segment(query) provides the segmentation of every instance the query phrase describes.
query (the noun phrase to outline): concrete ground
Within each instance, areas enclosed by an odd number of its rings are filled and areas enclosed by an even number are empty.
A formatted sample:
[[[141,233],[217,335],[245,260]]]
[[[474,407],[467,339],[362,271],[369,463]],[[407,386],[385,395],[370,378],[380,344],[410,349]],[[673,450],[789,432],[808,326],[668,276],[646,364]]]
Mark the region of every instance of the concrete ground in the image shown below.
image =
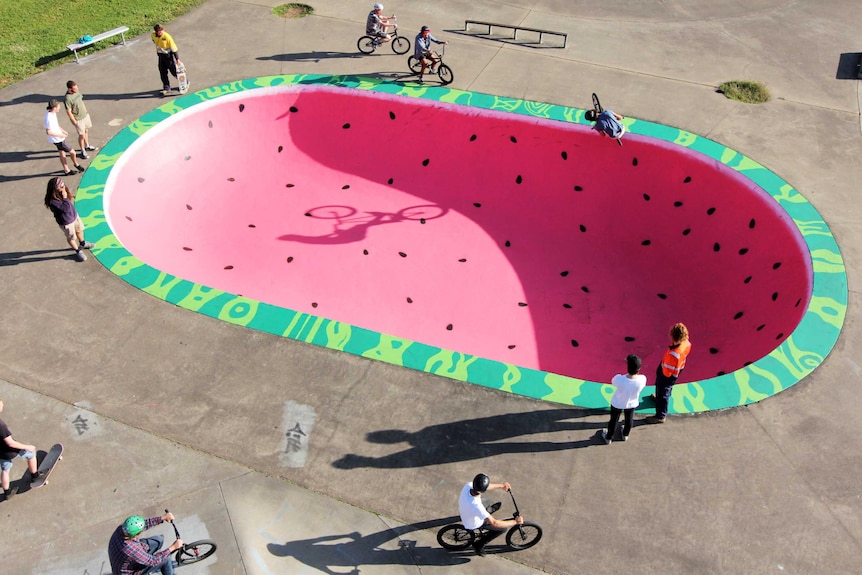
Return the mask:
[[[764,164],[798,189],[825,217],[843,252],[851,291],[845,328],[832,354],[814,373],[788,391],[751,407],[675,419],[665,426],[637,427],[627,444],[600,445],[594,437],[607,415],[529,400],[255,332],[170,306],[123,283],[94,260],[76,264],[42,203],[45,183],[60,167],[40,125],[47,99],[63,94],[66,79],[77,80],[94,120],[92,140],[100,146],[125,125],[162,102],[153,47],[143,36],[0,90],[0,200],[3,330],[0,340],[0,395],[15,438],[44,448],[61,441],[67,450],[48,487],[0,503],[0,561],[4,573],[107,574],[106,544],[114,527],[129,513],[157,514],[170,507],[186,539],[211,538],[220,544],[216,557],[180,573],[433,573],[454,568],[460,573],[862,573],[862,429],[857,348],[862,340],[856,308],[862,244],[857,188],[862,178],[859,87],[854,70],[862,3],[837,0],[818,2],[673,0],[657,4],[623,0],[595,3],[554,0],[442,0],[389,5],[411,36],[423,23],[451,42],[446,58],[456,74],[453,87],[572,106],[588,107],[592,91],[601,94],[605,105],[629,116],[670,124],[716,140]],[[386,51],[361,58],[354,47],[370,5],[344,0],[314,2],[315,16],[284,21],[269,14],[276,2],[211,0],[167,27],[177,40],[195,90],[250,76],[290,73],[350,73],[397,79],[406,72],[404,59]],[[546,538],[532,550],[478,557],[444,553],[433,540],[436,529],[455,515],[458,487],[480,470],[512,483],[525,516],[542,524]],[[460,33],[469,17],[568,32],[568,48],[530,47]],[[775,98],[761,107],[730,102],[714,91],[727,79],[754,79],[767,83]],[[287,435],[301,422],[301,452],[286,454]],[[16,481],[25,467],[19,460],[12,471]]]

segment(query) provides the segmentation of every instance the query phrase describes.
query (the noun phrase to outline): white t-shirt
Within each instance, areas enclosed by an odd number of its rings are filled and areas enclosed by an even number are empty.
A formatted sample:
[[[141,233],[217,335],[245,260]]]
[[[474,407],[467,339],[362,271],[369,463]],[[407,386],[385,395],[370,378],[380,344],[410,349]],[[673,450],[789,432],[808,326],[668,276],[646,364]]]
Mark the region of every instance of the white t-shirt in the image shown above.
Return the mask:
[[[46,112],[44,119],[44,129],[57,133],[62,133],[56,113],[52,113],[50,110]],[[65,137],[48,135],[48,141],[53,144],[59,143],[65,140]]]
[[[481,495],[474,497],[471,493],[472,483],[466,483],[460,494],[459,501],[459,513],[464,527],[468,529],[477,529],[484,523],[486,518],[490,517],[486,509],[481,500]]]
[[[628,409],[638,407],[641,393],[646,385],[647,379],[645,375],[639,373],[630,379],[627,375],[618,374],[613,377],[611,383],[616,389],[611,401],[612,406],[619,409]]]

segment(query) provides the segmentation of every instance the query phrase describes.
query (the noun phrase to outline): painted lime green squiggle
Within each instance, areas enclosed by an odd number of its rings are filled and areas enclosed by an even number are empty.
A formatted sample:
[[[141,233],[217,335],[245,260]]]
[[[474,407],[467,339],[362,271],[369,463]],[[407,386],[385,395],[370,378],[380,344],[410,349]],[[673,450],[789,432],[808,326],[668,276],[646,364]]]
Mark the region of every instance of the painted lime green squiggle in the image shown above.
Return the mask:
[[[240,297],[168,275],[143,263],[122,246],[107,223],[103,205],[105,185],[119,158],[144,134],[164,120],[196,105],[244,91],[281,86],[294,90],[309,86],[333,86],[448,103],[588,126],[581,109],[452,89],[423,87],[355,76],[291,75],[252,78],[211,87],[172,100],[144,115],[119,132],[92,161],[80,184],[76,205],[88,229],[88,239],[96,243],[93,253],[106,268],[132,285],[167,302],[232,323],[372,359],[551,402],[590,408],[607,408],[612,388],[606,385],[466,355]],[[847,312],[847,281],[844,263],[836,242],[823,219],[798,191],[756,161],[709,139],[682,130],[628,117],[626,127],[631,134],[664,141],[703,155],[732,168],[769,194],[794,222],[808,246],[812,259],[813,291],[801,323],[771,354],[740,370],[703,381],[679,385],[672,397],[671,412],[684,413],[726,408],[760,401],[795,384],[822,363],[837,341]]]

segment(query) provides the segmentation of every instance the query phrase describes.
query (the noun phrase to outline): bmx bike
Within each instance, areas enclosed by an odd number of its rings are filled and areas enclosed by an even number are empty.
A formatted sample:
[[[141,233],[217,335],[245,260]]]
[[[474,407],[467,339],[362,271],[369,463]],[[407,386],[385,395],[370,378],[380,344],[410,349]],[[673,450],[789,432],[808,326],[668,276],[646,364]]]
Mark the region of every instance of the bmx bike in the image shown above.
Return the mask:
[[[454,80],[454,75],[450,67],[443,62],[443,58],[445,53],[445,44],[439,53],[433,52],[438,59],[436,66],[436,72],[443,86],[449,84]],[[417,75],[421,73],[422,67],[422,61],[411,55],[408,59],[408,66],[413,73]]]
[[[394,26],[393,32],[390,35],[390,43],[394,53],[401,55],[409,51],[411,44],[410,40],[406,37],[398,35],[398,31],[397,20],[394,19],[390,21]],[[370,54],[377,50],[383,42],[378,38],[368,35],[363,35],[357,42],[357,47],[360,52],[364,54]]]
[[[603,112],[604,108],[601,106],[600,101],[596,93],[592,93],[593,108],[597,116]],[[616,140],[619,146],[622,147],[623,145],[620,135]]]
[[[203,560],[214,554],[217,548],[217,544],[211,540],[204,539],[185,544],[176,551],[175,558],[176,562],[180,565],[192,564]],[[171,522],[177,539],[181,539],[180,534],[174,522]],[[169,513],[168,509],[164,509],[166,513]]]
[[[437,532],[437,541],[442,547],[448,550],[460,550],[468,548],[481,536],[490,531],[484,525],[476,529],[467,529],[461,523],[446,525]],[[541,527],[537,524],[532,522],[526,522],[512,527],[506,532],[505,540],[508,547],[514,550],[520,550],[527,549],[537,544],[542,537],[543,532]],[[513,494],[509,491],[515,510],[511,519],[519,517],[520,513]],[[490,514],[499,509],[499,503],[489,507]]]

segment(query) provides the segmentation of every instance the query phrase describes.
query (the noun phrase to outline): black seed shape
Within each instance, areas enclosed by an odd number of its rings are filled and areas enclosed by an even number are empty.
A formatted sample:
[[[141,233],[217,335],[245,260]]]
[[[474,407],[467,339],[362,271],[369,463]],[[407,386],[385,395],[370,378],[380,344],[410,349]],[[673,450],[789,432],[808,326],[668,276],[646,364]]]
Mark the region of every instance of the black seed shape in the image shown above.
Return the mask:
[[[715,207],[712,207],[707,210],[707,215],[712,215],[715,213],[716,209]]]
[[[574,185],[574,190],[578,192],[579,192],[583,190],[582,186],[576,185],[575,187]]]
[[[627,342],[631,342],[635,341],[635,338],[630,336],[625,336],[624,339]]]
[[[290,256],[286,259],[287,263],[291,263],[294,259],[293,256]]]
[[[578,347],[579,345],[578,341],[573,339],[571,341],[571,345],[574,347]]]
[[[754,218],[752,218],[749,223],[749,228],[752,229],[755,227],[756,223]]]
[[[392,185],[394,183],[394,179],[393,178],[389,178],[387,183],[390,185]]]
[[[396,116],[393,111],[389,111],[389,115],[390,119],[394,120],[396,117]]]
[[[403,258],[407,257],[407,254],[403,252],[398,252],[401,257]]]
[[[735,314],[733,319],[736,320],[740,319],[744,314],[744,312],[740,311]]]
[[[586,286],[581,286],[581,290],[585,293],[589,293],[589,288]]]
[[[784,334],[782,333],[784,332],[780,333],[776,336],[776,340],[780,340],[783,336]]]
[[[649,194],[644,193],[643,196],[643,197],[645,200],[646,201],[650,201],[651,197]]]
[[[363,255],[369,255],[369,253],[367,249],[363,249]]]
[[[716,354],[720,351],[716,348],[711,347],[710,349],[709,347],[709,353],[712,354]]]
[[[235,267],[231,265],[228,265],[223,268],[226,270],[231,270]]]
[[[682,235],[686,236],[690,234],[691,230],[692,229],[688,228],[684,230],[683,229]]]
[[[801,298],[799,299],[798,299],[794,305],[794,307],[798,307],[799,306],[801,302]]]
[[[193,251],[193,249],[189,247],[183,247],[182,249],[185,251]]]
[[[235,180],[235,178],[231,177],[227,178],[227,181],[232,182],[236,181]]]
[[[720,371],[715,375],[720,376],[726,375],[724,371]]]
[[[291,106],[289,109],[289,111],[294,113],[298,111],[298,108],[294,106]]]
[[[752,364],[754,362],[748,361],[746,361],[743,365],[743,367],[746,367]]]
[[[714,252],[719,252],[721,248],[720,249],[720,244],[717,242],[715,242],[713,248]]]
[[[648,246],[651,244],[651,240],[650,240],[646,239],[648,240],[643,240],[641,243],[642,246]]]
[[[187,204],[186,205],[187,210],[191,210],[193,209],[191,205]]]
[[[480,208],[481,207],[481,203],[477,202],[473,203],[474,206],[478,208]]]
[[[208,122],[208,127],[211,128],[213,128],[213,122],[211,121]]]
[[[686,176],[684,180],[683,181],[684,183],[688,183],[691,182],[692,178],[690,176]]]
[[[563,160],[567,160],[568,156],[567,152],[566,151],[562,151],[561,154],[561,156]]]
[[[569,273],[569,271],[563,271],[559,274],[563,277],[566,277]]]
[[[739,250],[739,255],[745,255],[750,250],[747,248],[743,248]]]
[[[515,136],[510,136],[510,141],[513,143],[517,143],[517,140]]]
[[[141,183],[145,182],[145,179],[142,177],[138,177],[137,180],[140,184]]]
[[[474,134],[472,136],[471,134],[470,140],[471,142],[476,140],[478,135]]]
[[[511,242],[507,240],[504,245],[506,246],[504,247],[509,247],[511,246]]]
[[[285,185],[285,187],[290,188],[294,187],[295,185],[291,183],[289,183]]]
[[[661,299],[667,299],[667,295],[663,293],[658,293],[657,296],[658,297]]]
[[[318,307],[318,303],[316,302],[312,302],[311,306],[314,308],[317,308]]]
[[[673,207],[681,207],[683,204],[683,202],[679,201],[675,201],[673,205],[675,206]]]
[[[184,155],[184,160],[187,161],[191,159],[191,156],[190,155],[186,155],[185,157]]]
[[[582,223],[581,225],[580,223],[579,228],[581,232],[586,232],[586,228],[587,229]]]
[[[406,299],[407,303],[413,303],[413,301],[411,297],[407,297]]]
[[[307,217],[312,217],[312,214],[310,212],[306,212],[304,215]]]
[[[340,189],[345,190],[350,188],[350,185],[345,185]]]
[[[249,224],[248,227],[251,228],[256,228],[256,225],[252,224]]]
[[[773,270],[777,270],[781,265],[781,262],[777,262],[773,264],[772,268]]]
[[[760,331],[765,328],[765,324],[762,324],[756,328],[756,331]]]
[[[243,112],[245,108],[244,104],[239,104],[239,111],[242,112]]]
[[[744,279],[744,283],[747,284],[752,280],[752,276],[749,276]]]
[[[516,178],[516,184],[521,184],[522,182],[522,176],[520,175],[519,174]]]
[[[427,158],[423,160],[422,163],[423,166],[428,166],[430,162],[430,158]]]
[[[134,220],[131,217],[127,216],[125,216],[126,219],[131,222],[132,221]]]
[[[636,157],[634,159],[633,157],[632,164],[633,166],[637,166],[638,165],[638,161]]]
[[[349,129],[350,127],[350,123],[346,123],[341,127],[344,129]]]
[[[420,224],[424,224],[426,223],[426,219],[424,218],[420,218]]]
[[[772,301],[776,301],[778,297],[778,292],[773,292],[772,296],[771,297]]]
[[[460,263],[464,263],[468,260],[465,258],[462,258],[458,260]]]
[[[278,153],[281,153],[283,150],[283,146],[279,145],[277,151],[278,149]]]
[[[446,326],[446,329],[451,331],[453,328],[453,323],[452,325],[451,323]]]
[[[511,345],[507,345],[508,349],[513,349],[517,346],[513,344]]]
[[[518,306],[521,307],[526,307],[528,304],[524,302],[518,302]]]
[[[566,309],[572,309],[572,306],[569,304],[568,303],[564,303],[563,306]]]

